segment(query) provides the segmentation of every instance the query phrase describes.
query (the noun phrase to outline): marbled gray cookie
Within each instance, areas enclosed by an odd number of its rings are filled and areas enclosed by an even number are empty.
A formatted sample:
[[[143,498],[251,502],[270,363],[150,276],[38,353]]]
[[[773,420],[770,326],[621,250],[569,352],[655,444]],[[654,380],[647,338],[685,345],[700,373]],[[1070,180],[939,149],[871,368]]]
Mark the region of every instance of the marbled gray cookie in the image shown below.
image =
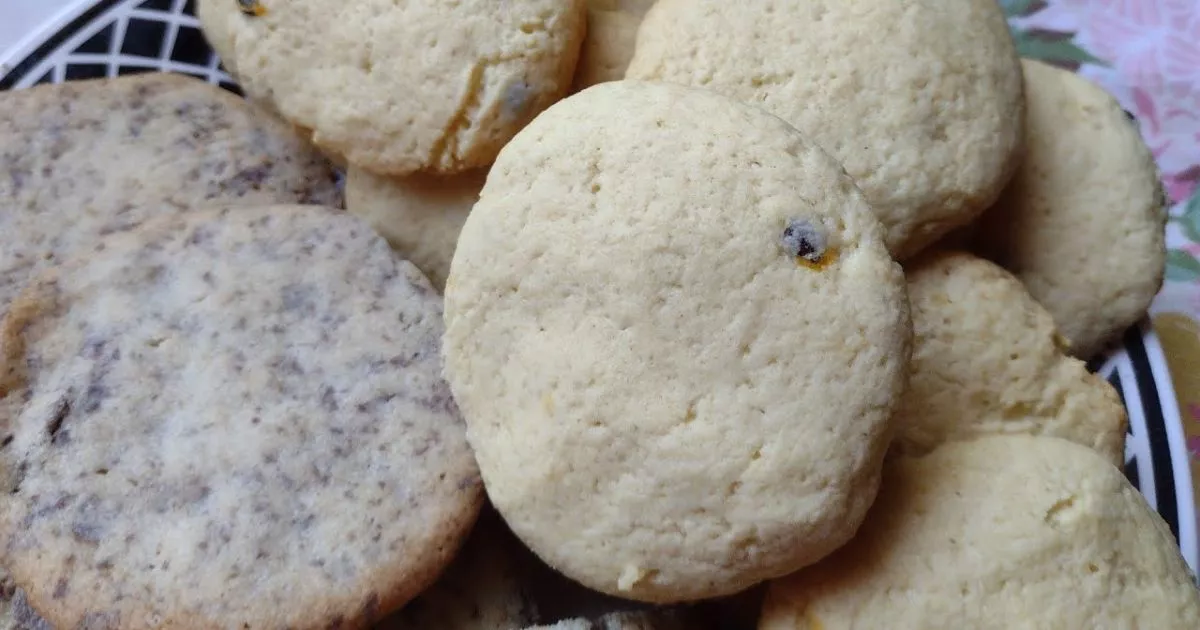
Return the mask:
[[[530,590],[530,573],[524,568],[532,555],[511,532],[492,509],[483,512],[470,537],[449,568],[432,586],[402,609],[376,626],[374,630],[518,630],[536,622],[538,610]]]
[[[482,502],[482,486],[459,413],[441,374],[441,299],[415,267],[398,259],[369,226],[349,214],[308,205],[201,211],[161,217],[108,239],[100,250],[52,269],[21,292],[0,328],[0,395],[16,403],[0,407],[0,471],[7,499],[0,507],[0,542],[9,570],[35,610],[57,628],[361,628],[408,602],[437,578],[468,534]]]
[[[330,165],[297,131],[285,123],[220,88],[186,76],[169,74],[149,74],[39,86],[30,89],[0,92],[0,248],[0,316],[23,283],[43,264],[92,246],[97,238],[147,219],[149,213],[173,212],[200,206],[296,203],[341,206],[340,194]]]

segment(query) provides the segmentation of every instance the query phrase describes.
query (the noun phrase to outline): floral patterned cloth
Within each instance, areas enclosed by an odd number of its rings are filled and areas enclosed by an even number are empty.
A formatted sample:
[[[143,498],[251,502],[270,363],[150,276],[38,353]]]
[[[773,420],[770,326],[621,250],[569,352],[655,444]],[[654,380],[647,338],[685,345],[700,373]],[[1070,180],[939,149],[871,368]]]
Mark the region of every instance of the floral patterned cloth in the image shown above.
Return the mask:
[[[1071,69],[1106,89],[1137,119],[1142,135],[1153,152],[1172,204],[1167,235],[1169,249],[1166,284],[1151,308],[1151,320],[1166,355],[1187,440],[1196,487],[1200,489],[1200,0],[999,0],[1006,11],[1020,54]]]

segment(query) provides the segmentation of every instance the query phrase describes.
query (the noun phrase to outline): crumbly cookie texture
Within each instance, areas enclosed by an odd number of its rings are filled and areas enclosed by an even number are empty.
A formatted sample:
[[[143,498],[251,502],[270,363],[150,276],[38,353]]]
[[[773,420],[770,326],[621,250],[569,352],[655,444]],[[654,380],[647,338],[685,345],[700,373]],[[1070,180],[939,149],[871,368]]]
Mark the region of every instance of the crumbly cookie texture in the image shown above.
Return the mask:
[[[446,572],[429,588],[398,612],[374,626],[374,630],[517,630],[538,621],[538,614],[524,560],[530,555],[494,512],[489,509],[483,512],[470,537]]]
[[[1019,276],[1034,297],[1051,312],[1075,356],[1089,359],[1142,317],[1161,286],[1165,270],[1167,202],[1151,152],[1117,102],[1101,88],[1072,73],[1032,60],[1023,61],[1028,106],[1026,155],[1017,174],[995,207],[985,214],[977,234],[978,250]]]
[[[230,203],[253,205],[291,203],[342,205],[335,175],[326,160],[289,126],[218,87],[174,73],[145,75],[73,82],[0,92],[0,208],[0,317],[23,284],[48,263],[89,249],[103,236],[126,229],[154,215]]]
[[[364,170],[352,167],[348,170],[345,190],[347,210],[365,219],[405,258],[422,270],[440,291],[444,286],[461,228],[478,197],[486,179],[486,170],[478,170],[456,175],[444,176],[420,174],[399,178],[374,175]]]
[[[683,615],[667,611],[638,611],[636,612],[615,612],[592,618],[572,618],[548,625],[531,626],[525,630],[694,630],[694,626],[689,626],[688,621]]]
[[[628,599],[664,603],[732,594],[815,561],[849,540],[874,497],[891,417],[905,381],[912,334],[902,272],[883,246],[881,226],[853,183],[833,160],[783,121],[756,108],[708,91],[670,84],[623,81],[596,85],[551,107],[505,147],[463,229],[446,286],[448,379],[463,411],[490,498],[516,533],[549,565],[590,588]]]
[[[283,117],[312,132],[314,143],[350,164],[386,175],[403,175],[418,171],[455,172],[489,165],[501,147],[527,122],[568,91],[586,26],[584,0],[464,0],[457,2],[420,0],[398,3],[388,0],[318,0],[262,1],[262,15],[246,15],[233,0],[201,0],[197,13],[208,35],[227,56],[248,93],[273,104]]]
[[[653,4],[655,0],[587,0],[587,23],[586,36],[582,45],[573,81],[573,91],[578,91],[602,82],[621,80],[633,55],[636,42],[637,32],[643,17]]]
[[[1023,105],[1020,66],[1004,17],[995,0],[967,0],[951,3],[916,0],[764,0],[752,10],[725,0],[659,0],[646,15],[638,34],[635,54],[626,73],[627,78],[669,81],[705,87],[762,107],[793,124],[841,162],[860,187],[885,226],[888,248],[900,259],[913,255],[952,229],[973,219],[993,203],[1016,168],[1022,136]]]
[[[1090,449],[1055,437],[994,436],[945,446],[922,458],[899,457],[889,462],[876,506],[853,541],[822,563],[771,584],[759,626],[761,630],[840,628],[952,628],[1007,629],[1015,626],[1066,628],[1155,628],[1184,630],[1200,627],[1200,596],[1168,527],[1116,467]]]
[[[920,455],[947,441],[997,433],[1021,433],[1061,437],[1095,449],[1119,467],[1123,463],[1127,421],[1125,409],[1116,391],[1106,380],[1088,372],[1086,365],[1065,353],[1065,342],[1056,330],[1052,316],[1029,295],[1018,279],[994,264],[964,252],[929,253],[911,261],[906,270],[914,331],[914,345],[908,387],[896,416],[897,434],[894,450]]]
[[[47,621],[60,628],[243,627],[360,628],[407,602],[436,578],[467,535],[482,501],[481,484],[459,414],[441,373],[442,303],[426,279],[356,217],[315,206],[209,210],[164,217],[108,239],[95,253],[55,267],[21,294],[0,329],[0,364],[6,377],[0,395],[19,402],[0,421],[0,478],[8,498],[0,508],[0,540],[12,578]]]

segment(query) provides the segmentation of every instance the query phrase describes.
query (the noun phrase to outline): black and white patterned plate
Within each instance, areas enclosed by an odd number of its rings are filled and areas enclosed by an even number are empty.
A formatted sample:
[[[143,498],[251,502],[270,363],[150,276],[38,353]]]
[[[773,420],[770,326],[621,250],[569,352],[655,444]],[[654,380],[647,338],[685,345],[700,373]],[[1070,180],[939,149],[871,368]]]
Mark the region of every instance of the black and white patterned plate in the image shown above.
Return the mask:
[[[75,2],[41,33],[35,34],[7,55],[0,54],[0,89],[25,88],[36,84],[155,71],[169,71],[195,76],[240,94],[237,87],[203,37],[194,14],[194,0],[103,0]],[[1125,473],[1166,520],[1194,572],[1200,564],[1195,503],[1183,429],[1165,357],[1149,322],[1127,331],[1121,347],[1091,366],[1116,387],[1129,411],[1130,431],[1127,443]]]

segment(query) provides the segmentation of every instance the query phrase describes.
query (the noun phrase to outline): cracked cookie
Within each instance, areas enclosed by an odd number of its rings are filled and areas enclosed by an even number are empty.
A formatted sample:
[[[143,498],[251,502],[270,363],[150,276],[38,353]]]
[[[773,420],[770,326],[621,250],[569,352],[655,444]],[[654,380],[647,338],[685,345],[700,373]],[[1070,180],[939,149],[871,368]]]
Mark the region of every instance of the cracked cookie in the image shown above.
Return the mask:
[[[153,215],[222,204],[300,203],[337,206],[342,204],[334,173],[325,159],[288,125],[220,88],[192,78],[173,74],[148,74],[38,86],[30,89],[0,92],[0,208],[0,317],[22,285],[43,265],[91,248],[102,236],[126,229]]]
[[[621,81],[596,85],[550,107],[503,149],[461,234],[446,287],[446,374],[465,418],[490,498],[517,535],[550,566],[592,589],[630,599],[664,603],[728,595],[812,563],[849,539],[873,499],[890,433],[889,419],[901,393],[909,359],[911,330],[902,272],[885,251],[882,227],[849,177],[832,159],[775,115],[708,91],[668,84]]]
[[[1116,100],[1100,87],[1075,74],[1032,60],[1023,60],[1027,106],[1026,154],[1017,174],[998,203],[984,215],[976,234],[976,250],[1016,274],[1034,296],[1053,316],[1075,356],[1088,360],[1143,316],[1161,286],[1165,274],[1167,202],[1151,152]]]
[[[1185,630],[1200,627],[1200,595],[1168,526],[1116,467],[1091,449],[1056,437],[992,436],[946,445],[921,458],[897,457],[889,461],[877,502],[855,539],[821,563],[770,585],[759,624],[759,630],[811,630],[817,628],[886,628],[891,629],[962,628],[1006,630],[1015,627],[1060,628],[1153,628]]]
[[[800,129],[846,167],[885,226],[888,247],[899,260],[911,256],[956,227],[970,222],[994,202],[1018,165],[1024,104],[1020,68],[1006,21],[995,0],[964,0],[949,3],[918,0],[762,0],[752,11],[727,0],[659,0],[644,17],[626,77],[701,86],[765,108]]]
[[[1068,355],[1051,315],[1032,298],[1017,278],[990,262],[961,252],[931,252],[909,262],[906,272],[914,332],[914,341],[908,388],[894,419],[897,433],[894,450],[922,455],[942,443],[993,433],[1020,433],[1056,436],[1094,448],[1119,467],[1123,464],[1127,421],[1125,409],[1115,389],[1106,380],[1088,372],[1086,364]]]
[[[441,374],[442,301],[417,268],[399,259],[364,222],[346,213],[309,205],[200,211],[155,219],[130,232],[111,236],[94,252],[51,269],[22,293],[0,328],[0,395],[12,403],[1,408],[0,477],[7,497],[0,509],[0,543],[13,580],[45,620],[60,628],[244,627],[361,628],[406,603],[434,581],[462,543],[481,508],[482,488],[460,415]]]
[[[420,268],[440,291],[444,286],[461,228],[478,197],[486,178],[486,170],[481,169],[460,174],[443,176],[423,174],[392,178],[374,175],[362,169],[351,167],[347,173],[345,194],[348,211],[366,219],[391,245],[400,255]]]
[[[464,0],[460,2],[420,0],[398,3],[387,0],[353,0],[345,3],[326,0],[262,0],[262,14],[247,14],[232,0],[201,0],[197,13],[216,49],[225,52],[248,94],[270,103],[285,118],[312,132],[313,142],[343,162],[382,174],[403,175],[418,171],[456,172],[490,165],[499,150],[523,125],[568,91],[585,29],[585,0]]]

